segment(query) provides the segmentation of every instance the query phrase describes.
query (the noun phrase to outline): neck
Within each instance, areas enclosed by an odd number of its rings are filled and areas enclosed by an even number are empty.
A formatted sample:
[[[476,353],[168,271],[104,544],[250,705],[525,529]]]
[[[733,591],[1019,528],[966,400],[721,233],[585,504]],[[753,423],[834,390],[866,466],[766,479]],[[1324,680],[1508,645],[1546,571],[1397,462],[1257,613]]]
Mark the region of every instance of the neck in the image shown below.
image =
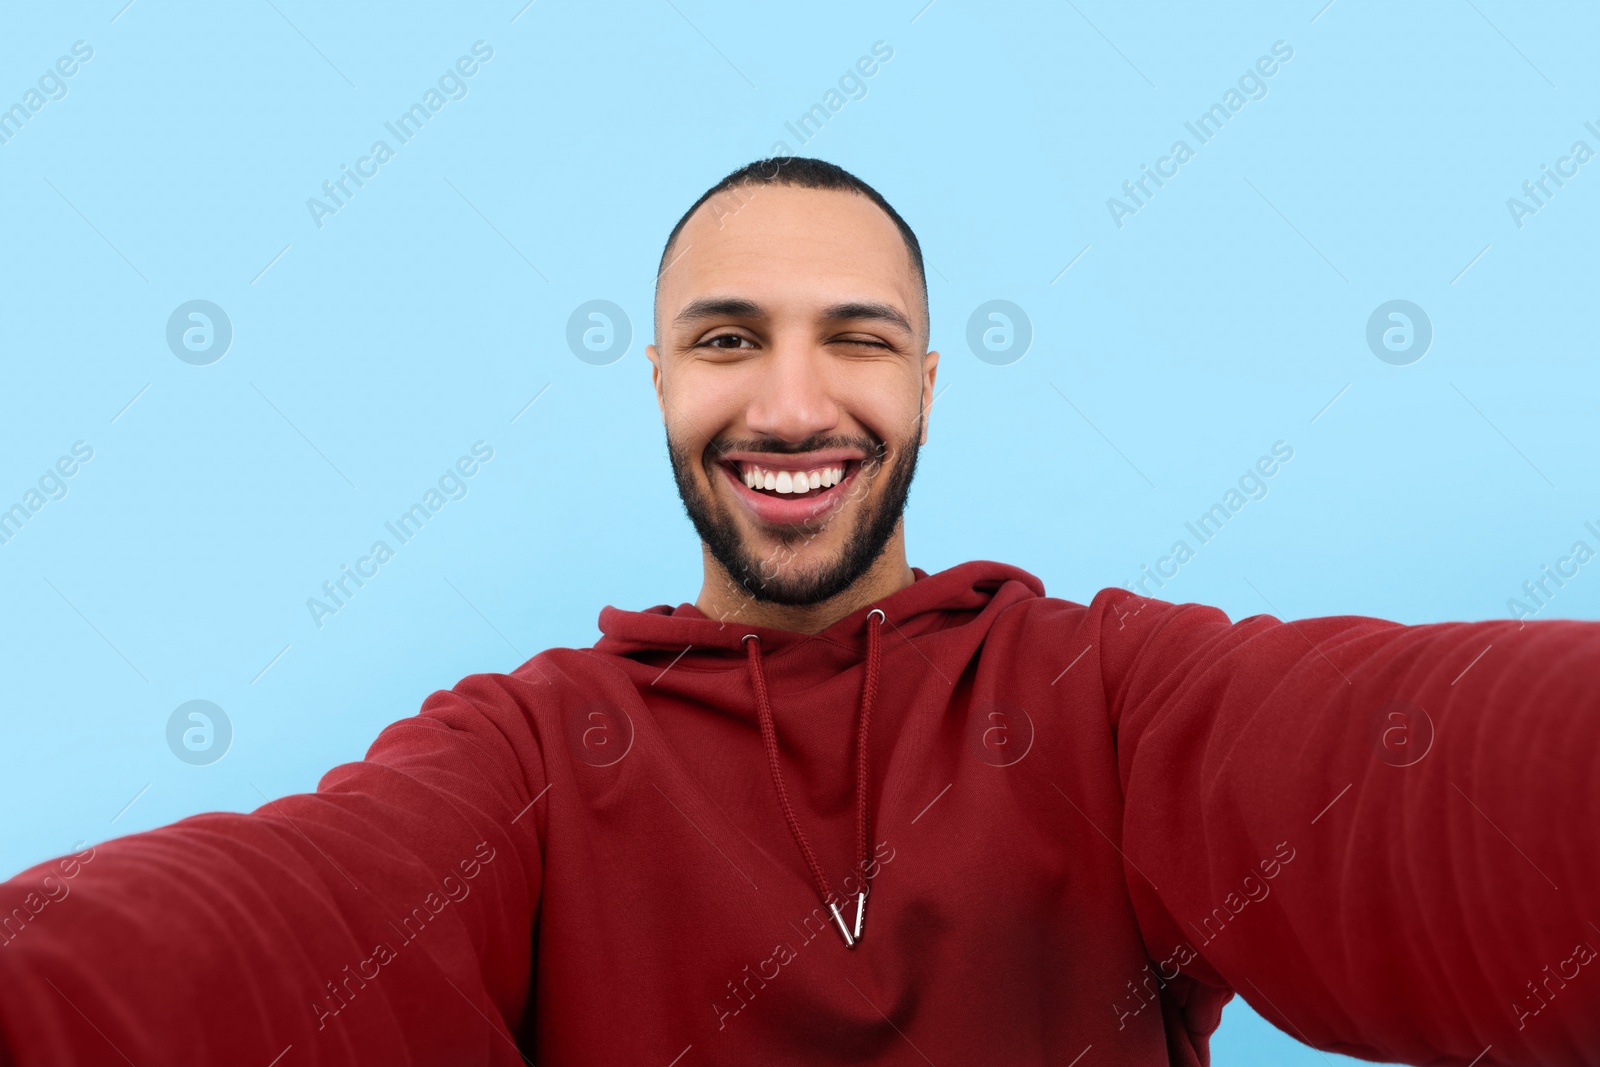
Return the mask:
[[[847,588],[830,599],[812,604],[788,605],[759,600],[735,581],[724,567],[703,546],[704,581],[695,605],[702,614],[734,624],[745,624],[809,634],[818,633],[863,607],[880,600],[913,583],[915,578],[907,562],[902,529],[898,528],[874,564]]]

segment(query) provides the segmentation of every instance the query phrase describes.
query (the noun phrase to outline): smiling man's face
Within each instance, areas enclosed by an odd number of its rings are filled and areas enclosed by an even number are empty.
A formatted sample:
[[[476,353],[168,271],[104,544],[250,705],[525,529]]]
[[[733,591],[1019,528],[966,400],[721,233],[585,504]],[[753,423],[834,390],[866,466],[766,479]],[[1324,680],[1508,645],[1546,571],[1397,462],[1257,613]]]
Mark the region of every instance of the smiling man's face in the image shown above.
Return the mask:
[[[693,214],[669,251],[657,291],[656,344],[647,348],[679,492],[710,557],[757,600],[789,605],[819,604],[847,590],[895,545],[904,568],[901,516],[931,404],[938,353],[928,352],[923,286],[897,226],[874,202],[856,192],[755,184],[714,197]]]

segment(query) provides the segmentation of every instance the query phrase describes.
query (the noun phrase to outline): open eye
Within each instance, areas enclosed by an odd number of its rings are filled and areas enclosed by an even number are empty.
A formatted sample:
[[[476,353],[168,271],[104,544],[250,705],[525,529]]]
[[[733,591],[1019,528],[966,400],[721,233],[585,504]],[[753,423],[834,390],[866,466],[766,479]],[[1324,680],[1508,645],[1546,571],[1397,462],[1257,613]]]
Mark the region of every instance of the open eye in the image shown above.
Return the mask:
[[[718,334],[714,334],[698,342],[694,347],[703,347],[730,350],[738,349],[745,346],[754,347],[754,342],[740,334],[726,332]]]

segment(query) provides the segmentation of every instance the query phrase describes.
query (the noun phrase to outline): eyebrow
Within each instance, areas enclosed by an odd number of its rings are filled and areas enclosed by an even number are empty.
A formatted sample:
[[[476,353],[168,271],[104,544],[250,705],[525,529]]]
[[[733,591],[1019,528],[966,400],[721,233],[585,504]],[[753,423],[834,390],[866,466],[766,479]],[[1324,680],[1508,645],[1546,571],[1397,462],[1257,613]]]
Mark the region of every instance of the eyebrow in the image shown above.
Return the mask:
[[[702,298],[690,302],[673,318],[674,325],[684,325],[709,318],[732,317],[761,317],[763,313],[759,305],[752,301],[740,298]]]
[[[863,320],[884,322],[897,326],[909,334],[916,333],[906,316],[898,309],[890,304],[868,301],[866,302],[849,302],[833,305],[824,310],[823,317],[831,321],[852,320]]]
[[[766,316],[764,310],[754,301],[741,298],[702,298],[690,302],[673,318],[674,325],[688,325],[705,319],[728,317],[759,318]],[[822,310],[822,318],[831,321],[855,321],[864,320],[882,322],[896,326],[908,333],[914,334],[915,330],[905,315],[893,305],[874,301],[851,301],[832,305]]]

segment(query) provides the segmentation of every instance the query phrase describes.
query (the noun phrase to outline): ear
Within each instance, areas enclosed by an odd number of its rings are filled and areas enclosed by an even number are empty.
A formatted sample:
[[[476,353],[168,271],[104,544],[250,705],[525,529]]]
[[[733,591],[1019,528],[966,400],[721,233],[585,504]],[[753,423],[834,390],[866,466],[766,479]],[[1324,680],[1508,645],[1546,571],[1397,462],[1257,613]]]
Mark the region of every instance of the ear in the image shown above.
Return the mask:
[[[645,354],[652,367],[652,383],[658,402],[658,407],[661,412],[663,423],[666,421],[661,359],[660,354],[654,344],[646,345]]]
[[[922,420],[922,430],[919,445],[926,444],[928,437],[928,427],[930,411],[935,394],[935,382],[939,355],[938,351],[929,351],[924,358],[923,373],[922,410],[925,416]]]

